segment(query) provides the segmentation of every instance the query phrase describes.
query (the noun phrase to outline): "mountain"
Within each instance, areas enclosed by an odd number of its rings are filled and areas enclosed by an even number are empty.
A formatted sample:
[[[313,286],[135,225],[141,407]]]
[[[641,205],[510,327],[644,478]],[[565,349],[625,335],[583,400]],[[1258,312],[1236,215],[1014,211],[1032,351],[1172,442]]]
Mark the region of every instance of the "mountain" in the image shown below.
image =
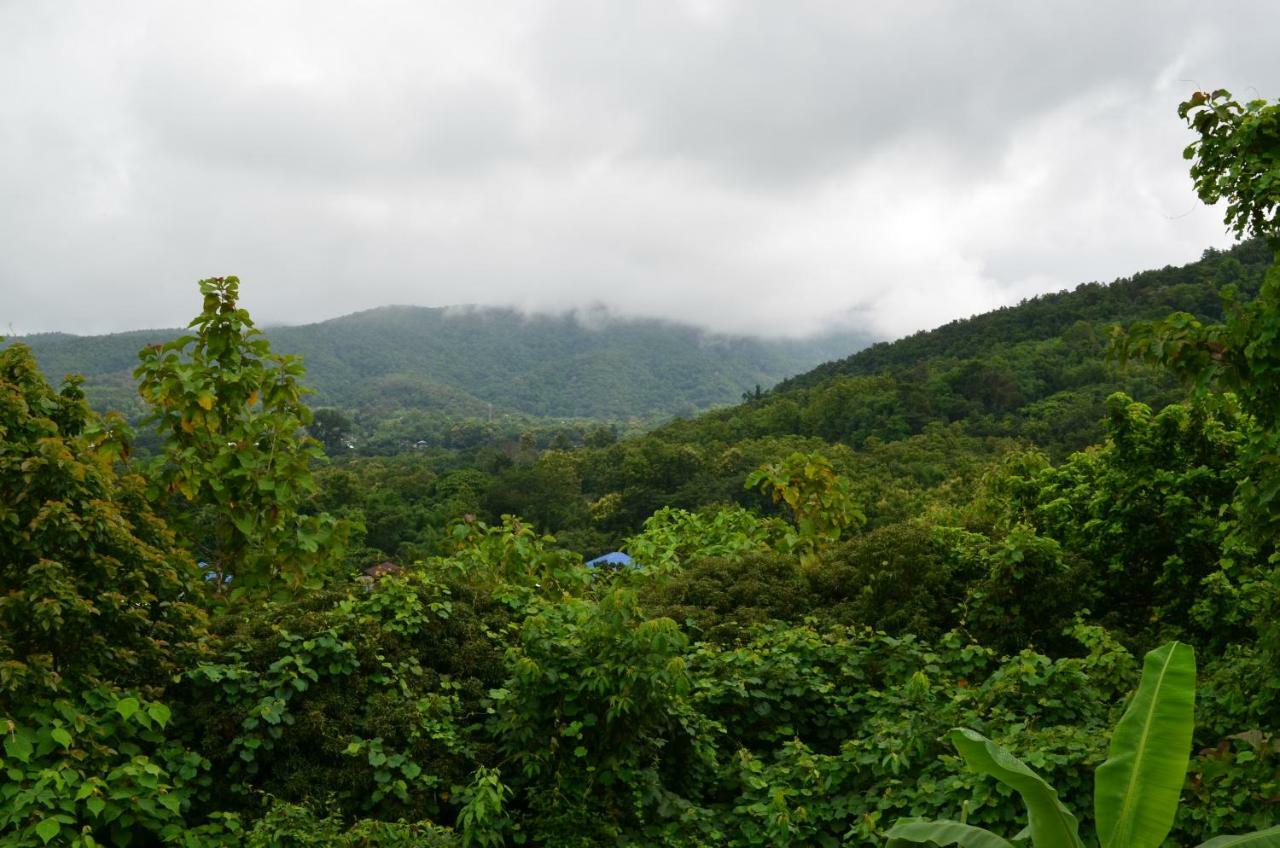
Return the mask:
[[[970,435],[1020,438],[1060,455],[1092,443],[1100,437],[1105,397],[1117,390],[1158,406],[1181,394],[1167,372],[1112,360],[1108,351],[1113,328],[1183,310],[1207,321],[1223,318],[1222,293],[1232,287],[1246,300],[1256,293],[1273,254],[1260,239],[1223,251],[1209,249],[1197,262],[1142,272],[1107,284],[1091,282],[889,342],[878,343],[780,382],[763,397],[735,407],[712,411],[692,421],[675,422],[653,433],[658,438],[727,441],[785,435],[813,436],[859,448],[869,436],[888,441],[919,433],[932,424],[958,424]]]
[[[317,390],[311,403],[379,413],[395,409],[419,409],[461,417],[477,417],[495,411],[539,416],[614,419],[669,417],[739,400],[743,394],[867,345],[871,337],[853,330],[799,340],[775,340],[719,335],[691,326],[657,320],[612,318],[588,324],[573,314],[527,316],[512,309],[387,306],[308,325],[264,329],[276,351],[302,355],[307,368],[307,383]],[[46,374],[56,379],[67,373],[83,373],[91,402],[131,414],[141,413],[131,377],[140,347],[181,334],[176,328],[83,337],[61,333],[37,334],[20,339],[33,349]]]
[[[664,425],[610,446],[580,449],[576,457],[577,489],[555,498],[540,489],[537,499],[510,495],[532,490],[514,469],[491,486],[506,497],[494,510],[537,517],[550,532],[581,534],[593,544],[625,538],[662,505],[691,509],[731,502],[761,508],[759,494],[743,488],[746,477],[764,463],[777,462],[797,451],[825,450],[864,490],[859,495],[874,521],[895,520],[923,509],[919,494],[943,485],[958,504],[968,498],[994,460],[1019,446],[1035,446],[1055,461],[1105,439],[1110,395],[1119,391],[1156,409],[1185,398],[1185,391],[1165,369],[1115,360],[1109,352],[1114,328],[1184,310],[1212,322],[1223,316],[1222,294],[1233,287],[1242,301],[1255,296],[1272,257],[1263,241],[1249,241],[1226,251],[1208,250],[1196,263],[1142,272],[1107,284],[1092,282],[869,348],[787,379],[757,398]],[[608,519],[585,519],[580,509],[573,520],[553,520],[550,505],[580,501],[600,511],[608,505]]]

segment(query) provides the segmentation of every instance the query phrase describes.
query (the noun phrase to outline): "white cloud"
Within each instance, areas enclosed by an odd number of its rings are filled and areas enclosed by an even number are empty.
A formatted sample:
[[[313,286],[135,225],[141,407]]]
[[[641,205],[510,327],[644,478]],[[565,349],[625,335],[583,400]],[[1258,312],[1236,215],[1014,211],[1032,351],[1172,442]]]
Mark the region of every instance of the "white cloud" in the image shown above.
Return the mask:
[[[526,3],[80,3],[0,5],[0,326],[92,332],[181,323],[196,309],[195,279],[234,272],[243,278],[247,305],[263,322],[302,322],[387,303],[514,304],[534,311],[601,305],[616,313],[678,318],[733,332],[798,333],[849,320],[895,336],[1048,290],[1190,259],[1228,241],[1215,211],[1196,206],[1180,153],[1188,137],[1173,110],[1195,83],[1280,96],[1280,73],[1270,41],[1280,10],[1265,2],[1232,4],[1232,15],[1191,2],[1046,6],[1019,3],[787,4],[700,0],[679,5],[533,1]]]

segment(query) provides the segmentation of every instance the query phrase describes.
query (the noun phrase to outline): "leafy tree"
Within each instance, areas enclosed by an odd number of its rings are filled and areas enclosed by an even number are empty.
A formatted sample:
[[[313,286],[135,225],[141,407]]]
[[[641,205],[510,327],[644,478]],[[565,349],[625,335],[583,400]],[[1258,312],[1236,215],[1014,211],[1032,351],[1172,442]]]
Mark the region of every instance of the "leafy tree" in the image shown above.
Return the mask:
[[[1257,538],[1274,539],[1280,527],[1280,104],[1256,99],[1243,105],[1233,100],[1229,91],[1197,92],[1179,107],[1179,113],[1200,136],[1186,148],[1184,155],[1193,162],[1191,172],[1199,198],[1210,204],[1226,199],[1225,223],[1236,235],[1264,237],[1275,255],[1256,299],[1241,303],[1232,287],[1225,290],[1226,322],[1206,324],[1186,312],[1178,312],[1159,322],[1139,324],[1117,337],[1119,353],[1166,365],[1200,391],[1217,387],[1236,393],[1243,409],[1257,419],[1258,427],[1245,448],[1245,458],[1252,470],[1241,482],[1237,493]]]
[[[1178,112],[1199,135],[1184,151],[1185,158],[1194,161],[1190,171],[1199,195],[1209,205],[1227,198],[1226,223],[1239,236],[1254,234],[1273,239],[1280,235],[1280,103],[1272,104],[1258,98],[1243,105],[1233,100],[1230,91],[1219,89],[1212,92],[1198,91],[1179,106]]]
[[[1083,578],[1093,583],[1094,600],[1086,605],[1108,626],[1137,633],[1146,625],[1153,630],[1151,645],[1162,629],[1201,645],[1226,643],[1249,637],[1251,620],[1266,592],[1265,556],[1231,538],[1239,522],[1231,499],[1242,472],[1239,453],[1248,427],[1231,402],[1173,404],[1158,412],[1119,393],[1108,399],[1107,443],[1073,455],[1056,467],[1010,467],[1004,477],[988,483],[1013,495],[1006,506],[1007,521],[1024,522],[1061,545],[1065,551],[1092,564]]]
[[[850,481],[836,473],[829,460],[821,454],[816,452],[808,454],[794,453],[782,461],[766,465],[747,477],[747,488],[758,488],[770,495],[775,502],[785,503],[791,510],[795,524],[795,532],[789,541],[792,548],[802,552],[802,556],[811,556],[815,551],[840,539],[845,530],[859,528],[866,520],[865,515],[854,502]]]
[[[956,611],[965,599],[965,576],[959,565],[959,557],[948,555],[948,547],[936,529],[921,521],[908,521],[880,527],[830,548],[821,555],[821,567],[810,572],[817,606],[836,615],[841,622],[862,624],[893,634],[909,634],[928,639],[936,638],[958,625]]]
[[[239,280],[235,276],[200,281],[204,310],[189,325],[197,332],[142,350],[137,375],[142,396],[152,408],[150,419],[164,439],[162,455],[152,471],[153,491],[220,585],[234,579],[233,595],[243,590],[300,586],[316,580],[316,567],[340,550],[346,529],[327,515],[303,515],[299,510],[316,489],[310,465],[323,454],[317,441],[299,433],[313,418],[302,400],[302,363],[297,357],[275,354],[245,310],[238,308]]]
[[[0,733],[4,779],[0,784],[0,845],[127,843],[132,837],[179,835],[201,761],[165,735],[172,711],[163,701],[170,678],[198,656],[204,628],[202,612],[192,603],[201,595],[194,564],[178,553],[171,534],[146,503],[144,481],[135,474],[121,473],[116,463],[129,449],[128,433],[119,419],[100,419],[91,413],[75,379],[56,392],[42,378],[28,349],[19,345],[0,351]]]
[[[270,602],[220,622],[225,631],[220,655],[189,670],[181,696],[194,705],[217,705],[197,729],[196,745],[214,764],[221,779],[205,797],[239,813],[253,813],[258,792],[295,805],[326,800],[335,814],[348,818],[362,815],[384,820],[451,820],[459,801],[449,796],[474,773],[477,754],[487,750],[479,733],[485,694],[503,681],[502,644],[493,640],[491,628],[503,628],[507,615],[477,583],[460,583],[436,570],[418,569],[383,576],[370,582],[310,593],[304,601]],[[468,603],[457,602],[453,591],[469,596]]]
[[[624,549],[642,566],[662,571],[677,570],[690,561],[701,557],[734,555],[768,551],[786,538],[786,527],[777,519],[762,519],[745,509],[727,508],[696,513],[666,507],[657,511],[645,521],[642,532],[624,542]]]
[[[645,819],[662,815],[674,790],[690,778],[690,770],[711,764],[710,728],[691,707],[689,697],[692,684],[681,656],[688,642],[671,619],[645,619],[632,593],[616,589],[595,602],[573,599],[548,606],[525,621],[508,659],[513,674],[500,690],[493,693],[497,701],[493,729],[515,772],[530,789],[526,796],[537,818],[530,834],[536,844],[587,846],[613,843]]]
[[[767,550],[696,558],[664,580],[642,582],[641,597],[648,611],[680,622],[695,639],[723,643],[731,643],[748,636],[754,627],[771,621],[797,621],[816,612],[814,599],[796,558]]]

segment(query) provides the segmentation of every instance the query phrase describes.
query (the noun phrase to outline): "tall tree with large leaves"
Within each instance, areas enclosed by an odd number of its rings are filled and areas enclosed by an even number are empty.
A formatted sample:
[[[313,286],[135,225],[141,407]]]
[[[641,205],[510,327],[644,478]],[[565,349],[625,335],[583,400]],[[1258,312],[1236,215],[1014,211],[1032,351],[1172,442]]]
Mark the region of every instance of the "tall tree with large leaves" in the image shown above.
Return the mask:
[[[276,353],[239,304],[239,279],[231,276],[200,281],[204,310],[188,325],[196,332],[141,351],[140,392],[152,409],[150,419],[165,440],[162,454],[152,475],[154,495],[168,507],[172,522],[184,534],[219,585],[233,585],[232,594],[248,590],[289,590],[317,582],[320,565],[335,561],[345,539],[345,526],[327,515],[304,515],[303,506],[316,489],[310,464],[324,454],[318,441],[302,433],[313,417],[302,399],[307,390],[299,383],[304,371],[300,358]]]

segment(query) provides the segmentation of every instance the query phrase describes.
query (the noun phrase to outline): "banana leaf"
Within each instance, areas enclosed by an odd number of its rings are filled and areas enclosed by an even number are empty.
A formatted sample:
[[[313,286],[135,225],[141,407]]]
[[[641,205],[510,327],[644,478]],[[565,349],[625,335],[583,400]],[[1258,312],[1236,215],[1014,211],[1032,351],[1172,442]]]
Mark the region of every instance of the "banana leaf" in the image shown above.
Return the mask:
[[[957,728],[951,732],[950,738],[970,767],[979,772],[993,776],[1018,792],[1028,810],[1028,827],[1034,848],[1082,848],[1076,817],[1059,801],[1056,791],[1038,775],[1009,752],[972,730]]]
[[[964,848],[1014,848],[1012,843],[984,829],[953,821],[944,820],[936,821],[929,821],[918,819],[903,819],[896,823],[887,833],[890,848],[907,844],[927,844],[939,846],[955,845]]]
[[[1280,825],[1263,830],[1241,835],[1227,835],[1214,838],[1201,844],[1198,848],[1280,848]]]
[[[1195,652],[1185,644],[1172,642],[1146,654],[1141,682],[1130,704],[1113,732],[1108,759],[1095,773],[1095,815],[1102,848],[1157,848],[1163,843],[1173,823],[1188,765],[1194,720],[1195,674]]]

